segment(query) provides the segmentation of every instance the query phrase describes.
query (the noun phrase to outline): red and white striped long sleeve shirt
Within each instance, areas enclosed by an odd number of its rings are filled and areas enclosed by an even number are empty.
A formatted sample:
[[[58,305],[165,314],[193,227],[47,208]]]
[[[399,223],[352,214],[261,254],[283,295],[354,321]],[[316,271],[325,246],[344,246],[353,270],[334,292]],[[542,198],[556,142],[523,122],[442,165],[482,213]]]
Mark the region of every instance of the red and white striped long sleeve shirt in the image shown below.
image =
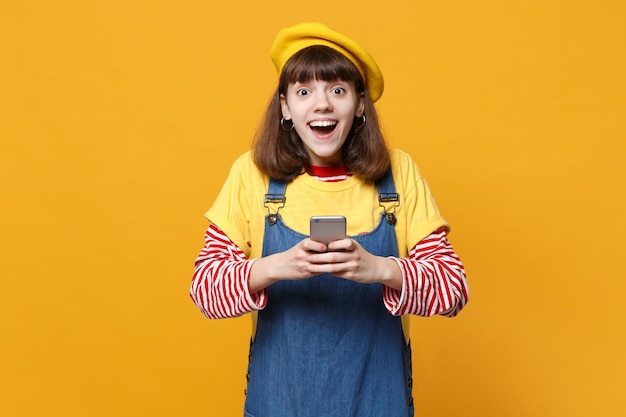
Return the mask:
[[[452,317],[459,313],[468,301],[468,291],[464,268],[446,236],[445,230],[439,230],[424,238],[410,251],[409,258],[393,258],[398,264],[402,272],[403,286],[400,292],[384,285],[383,301],[388,311],[394,315],[405,315],[410,314],[422,316],[442,315]],[[265,289],[251,295],[248,284],[252,265],[255,260],[247,260],[242,250],[235,244],[216,226],[210,225],[205,235],[205,244],[196,261],[190,292],[192,298],[201,311],[208,317],[213,319],[235,317],[264,308],[267,302],[267,293]]]

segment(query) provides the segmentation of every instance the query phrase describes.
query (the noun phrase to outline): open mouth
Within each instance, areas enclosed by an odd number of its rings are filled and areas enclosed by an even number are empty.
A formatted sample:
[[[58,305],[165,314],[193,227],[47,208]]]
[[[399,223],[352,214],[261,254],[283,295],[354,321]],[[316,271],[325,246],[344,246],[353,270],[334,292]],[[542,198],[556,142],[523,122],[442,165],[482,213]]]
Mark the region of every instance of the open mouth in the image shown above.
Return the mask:
[[[336,127],[337,126],[337,122],[335,121],[326,120],[322,121],[314,121],[309,123],[309,127],[314,131],[324,134],[328,134],[332,132]]]

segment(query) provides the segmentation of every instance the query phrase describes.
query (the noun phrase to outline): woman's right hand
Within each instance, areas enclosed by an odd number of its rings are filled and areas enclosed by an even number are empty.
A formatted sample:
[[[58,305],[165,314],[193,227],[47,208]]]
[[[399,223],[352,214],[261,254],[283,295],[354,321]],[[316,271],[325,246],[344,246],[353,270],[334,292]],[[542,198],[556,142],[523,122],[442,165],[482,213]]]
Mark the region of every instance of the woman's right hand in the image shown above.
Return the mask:
[[[306,238],[298,243],[288,250],[270,255],[266,257],[256,259],[252,266],[250,274],[249,285],[250,293],[254,293],[263,289],[278,281],[307,279],[317,274],[310,272],[311,263],[309,259],[312,254],[326,251],[327,247],[322,243]]]

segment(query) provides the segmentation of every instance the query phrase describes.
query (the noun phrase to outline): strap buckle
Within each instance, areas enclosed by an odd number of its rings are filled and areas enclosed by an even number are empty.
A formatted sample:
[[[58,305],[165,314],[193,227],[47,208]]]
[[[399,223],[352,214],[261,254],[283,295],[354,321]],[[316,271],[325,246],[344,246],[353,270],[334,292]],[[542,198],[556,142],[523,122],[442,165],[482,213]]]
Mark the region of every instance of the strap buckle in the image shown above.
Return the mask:
[[[265,194],[264,201],[264,207],[268,210],[267,220],[270,225],[276,224],[278,218],[278,214],[279,210],[285,206],[286,198],[284,194],[271,194],[267,193],[269,194]]]
[[[400,198],[398,193],[379,193],[379,206],[383,208],[383,212],[385,216],[385,220],[391,225],[395,225],[397,220],[395,214],[396,209],[400,206]]]

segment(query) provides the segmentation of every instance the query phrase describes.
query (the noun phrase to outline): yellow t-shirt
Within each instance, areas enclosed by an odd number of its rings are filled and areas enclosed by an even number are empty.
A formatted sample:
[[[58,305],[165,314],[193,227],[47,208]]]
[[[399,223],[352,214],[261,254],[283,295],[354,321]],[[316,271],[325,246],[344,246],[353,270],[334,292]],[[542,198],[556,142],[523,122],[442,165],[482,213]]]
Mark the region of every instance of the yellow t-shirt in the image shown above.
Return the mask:
[[[344,215],[347,219],[347,233],[352,236],[373,230],[379,222],[383,209],[379,204],[375,184],[366,183],[355,176],[339,182],[323,182],[303,173],[286,186],[285,206],[278,210],[285,225],[308,236],[310,217],[316,215]],[[207,218],[225,232],[228,237],[243,250],[248,259],[261,258],[265,220],[268,210],[264,205],[264,197],[268,190],[269,178],[258,170],[252,159],[250,150],[238,158],[232,167],[229,175],[215,202],[206,214]],[[441,216],[427,183],[417,166],[408,154],[400,150],[390,149],[392,171],[397,192],[400,197],[400,204],[395,210],[397,221],[395,228],[398,244],[398,257],[407,257],[410,250],[422,239],[441,227],[448,227],[446,220]]]

